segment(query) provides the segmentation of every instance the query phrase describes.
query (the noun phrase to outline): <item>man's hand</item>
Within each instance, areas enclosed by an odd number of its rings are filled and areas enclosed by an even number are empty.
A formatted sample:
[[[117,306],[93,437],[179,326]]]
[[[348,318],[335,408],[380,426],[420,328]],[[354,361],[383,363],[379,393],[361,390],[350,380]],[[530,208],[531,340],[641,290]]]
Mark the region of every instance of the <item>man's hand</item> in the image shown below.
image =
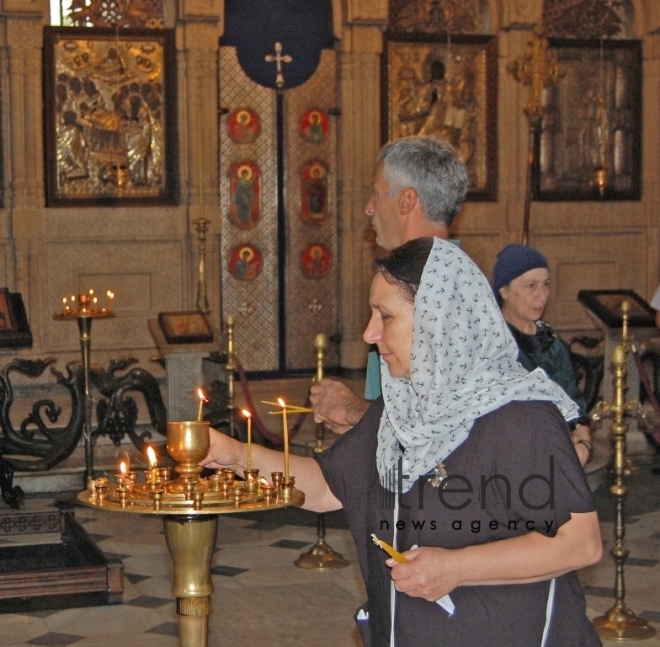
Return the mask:
[[[314,422],[322,422],[335,433],[342,434],[357,424],[369,407],[370,403],[358,397],[345,385],[335,380],[329,379],[323,379],[320,384],[311,386],[310,399],[314,413]]]

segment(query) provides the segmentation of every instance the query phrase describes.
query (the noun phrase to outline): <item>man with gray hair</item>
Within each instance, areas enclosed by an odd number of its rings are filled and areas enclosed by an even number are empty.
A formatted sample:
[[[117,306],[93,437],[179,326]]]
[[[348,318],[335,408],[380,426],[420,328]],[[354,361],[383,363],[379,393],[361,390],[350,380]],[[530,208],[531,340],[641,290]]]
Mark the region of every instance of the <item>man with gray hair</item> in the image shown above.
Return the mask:
[[[376,234],[376,243],[388,251],[410,240],[422,237],[435,237],[447,239],[453,220],[460,210],[467,192],[468,182],[466,169],[451,146],[437,138],[416,136],[403,138],[386,144],[378,155],[372,195],[365,208]],[[370,401],[359,398],[347,387],[336,380],[325,379],[319,384],[312,387],[310,396],[316,422],[322,422],[336,433],[344,433],[360,420],[370,405]],[[379,374],[372,373],[380,367],[374,352],[370,354],[367,376],[367,397],[374,398],[379,395],[379,389],[368,388],[375,382],[379,388]]]

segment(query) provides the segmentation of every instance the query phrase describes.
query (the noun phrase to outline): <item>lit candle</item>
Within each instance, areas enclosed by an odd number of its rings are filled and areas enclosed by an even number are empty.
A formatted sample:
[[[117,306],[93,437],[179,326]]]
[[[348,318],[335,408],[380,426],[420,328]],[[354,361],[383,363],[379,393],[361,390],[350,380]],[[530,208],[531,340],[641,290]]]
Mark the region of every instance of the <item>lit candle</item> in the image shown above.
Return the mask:
[[[289,447],[288,426],[286,405],[283,399],[278,398],[278,404],[282,407],[283,419],[283,432],[284,454],[284,482],[285,484],[289,482]]]
[[[113,310],[114,294],[111,290],[108,290],[106,294],[107,298],[107,306],[108,310]]]
[[[198,423],[203,421],[203,407],[204,403],[208,401],[203,392],[201,388],[198,388],[199,405],[198,410],[197,419]]]
[[[96,309],[98,300],[97,297],[93,297],[93,308]]]
[[[147,452],[149,460],[151,483],[154,484],[157,482],[157,458],[154,449],[150,446],[147,447]]]
[[[126,477],[126,466],[123,460],[120,464],[120,469],[119,473],[115,475],[116,481],[118,486],[122,486],[126,484],[128,479]]]
[[[68,304],[68,300],[65,296],[63,299],[63,308],[64,312],[69,312],[70,309]]]
[[[247,470],[249,471],[251,468],[251,414],[249,410],[243,408],[242,413],[247,419]]]

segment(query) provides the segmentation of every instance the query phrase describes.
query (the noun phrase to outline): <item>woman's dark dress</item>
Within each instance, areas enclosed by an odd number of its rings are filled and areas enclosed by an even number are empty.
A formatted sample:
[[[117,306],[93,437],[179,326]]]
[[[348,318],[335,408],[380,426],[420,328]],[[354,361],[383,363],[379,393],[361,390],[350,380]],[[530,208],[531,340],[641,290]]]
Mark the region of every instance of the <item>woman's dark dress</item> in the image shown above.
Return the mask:
[[[557,528],[569,520],[570,514],[594,511],[593,500],[561,415],[554,405],[541,402],[512,402],[476,421],[467,440],[444,461],[448,475],[444,491],[424,480],[421,498],[418,482],[400,498],[397,543],[399,550],[409,549],[413,544],[453,549],[513,537],[535,530],[553,536]],[[450,594],[457,609],[451,617],[437,604],[398,593],[396,597],[396,647],[536,647],[541,645],[549,582],[522,585],[458,587]],[[359,423],[318,459],[333,494],[342,502],[357,548],[359,562],[368,592],[370,647],[390,647],[390,570],[384,563],[388,556],[371,541],[371,533],[392,544],[393,496],[380,485],[375,463],[377,430],[384,403],[379,398]],[[573,571],[557,579],[554,612],[546,647],[596,647],[602,644],[585,614],[585,601],[577,576]],[[486,484],[486,509],[480,505],[482,477]]]
[[[518,360],[527,370],[532,371],[537,368],[543,369],[549,377],[561,387],[566,393],[579,407],[579,417],[573,422],[589,426],[590,421],[586,409],[586,401],[578,386],[574,368],[571,361],[569,347],[550,325],[540,319],[536,323],[536,334],[524,333],[510,323],[507,324],[519,348]]]

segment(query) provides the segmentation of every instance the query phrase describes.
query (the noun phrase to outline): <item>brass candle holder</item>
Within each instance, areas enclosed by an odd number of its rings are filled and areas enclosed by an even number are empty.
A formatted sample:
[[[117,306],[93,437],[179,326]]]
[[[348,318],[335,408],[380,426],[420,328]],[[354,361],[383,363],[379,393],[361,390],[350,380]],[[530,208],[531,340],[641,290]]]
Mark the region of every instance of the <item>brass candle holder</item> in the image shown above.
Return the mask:
[[[635,640],[651,638],[656,633],[646,620],[637,616],[625,605],[624,565],[630,551],[624,546],[625,527],[624,500],[629,490],[624,480],[627,465],[626,450],[626,435],[628,431],[627,417],[638,413],[639,401],[626,401],[627,382],[628,324],[629,303],[625,300],[622,305],[623,322],[622,343],[615,347],[611,360],[614,390],[614,400],[610,403],[602,401],[598,403],[592,418],[596,420],[608,415],[612,420],[610,432],[613,449],[613,482],[610,491],[615,498],[615,515],[614,534],[615,542],[611,552],[615,562],[615,603],[605,614],[594,619],[593,623],[601,638],[611,640]]]
[[[178,478],[169,480],[169,469],[156,467],[146,471],[147,481],[137,483],[137,473],[129,471],[116,486],[110,485],[107,478],[94,479],[91,491],[82,491],[77,499],[87,506],[117,512],[161,515],[163,519],[167,545],[172,559],[174,575],[172,593],[176,596],[180,643],[181,647],[208,647],[208,619],[210,611],[210,597],[213,591],[210,568],[216,540],[219,514],[275,509],[290,506],[301,506],[305,499],[304,493],[294,487],[292,476],[285,491],[259,477],[256,468],[245,475],[252,477],[244,482],[235,480],[235,471],[230,469],[218,469],[208,478],[202,478],[199,462],[209,451],[209,423],[197,421],[168,422],[167,437],[167,450],[178,464],[175,468]],[[151,477],[155,472],[156,477],[152,482]]]
[[[85,469],[84,478],[85,487],[91,490],[94,473],[94,465],[92,435],[92,413],[93,405],[91,393],[90,366],[91,338],[91,328],[93,319],[107,319],[116,317],[113,308],[114,293],[108,291],[107,296],[108,300],[106,307],[99,307],[97,299],[94,295],[94,291],[90,289],[90,292],[72,296],[70,306],[68,299],[64,297],[62,310],[56,311],[53,315],[54,321],[63,321],[76,320],[78,324],[82,357],[85,400],[84,407],[85,411],[83,432],[84,440]]]
[[[225,367],[227,379],[227,408],[229,415],[229,433],[232,438],[237,438],[236,425],[235,386],[235,373],[238,369],[238,362],[235,350],[235,316],[229,313],[226,318],[226,325],[227,339],[226,354],[227,358]]]
[[[349,563],[342,554],[334,551],[325,539],[325,516],[322,512],[317,515],[317,542],[306,552],[301,554],[295,562],[296,566],[306,569],[321,570],[346,567]],[[314,384],[319,384],[324,376],[324,355],[328,345],[326,334],[320,333],[314,338],[314,346],[316,362],[316,373],[314,379]],[[317,441],[313,452],[320,453],[326,449],[324,444],[325,430],[323,423],[316,423],[316,435]]]

